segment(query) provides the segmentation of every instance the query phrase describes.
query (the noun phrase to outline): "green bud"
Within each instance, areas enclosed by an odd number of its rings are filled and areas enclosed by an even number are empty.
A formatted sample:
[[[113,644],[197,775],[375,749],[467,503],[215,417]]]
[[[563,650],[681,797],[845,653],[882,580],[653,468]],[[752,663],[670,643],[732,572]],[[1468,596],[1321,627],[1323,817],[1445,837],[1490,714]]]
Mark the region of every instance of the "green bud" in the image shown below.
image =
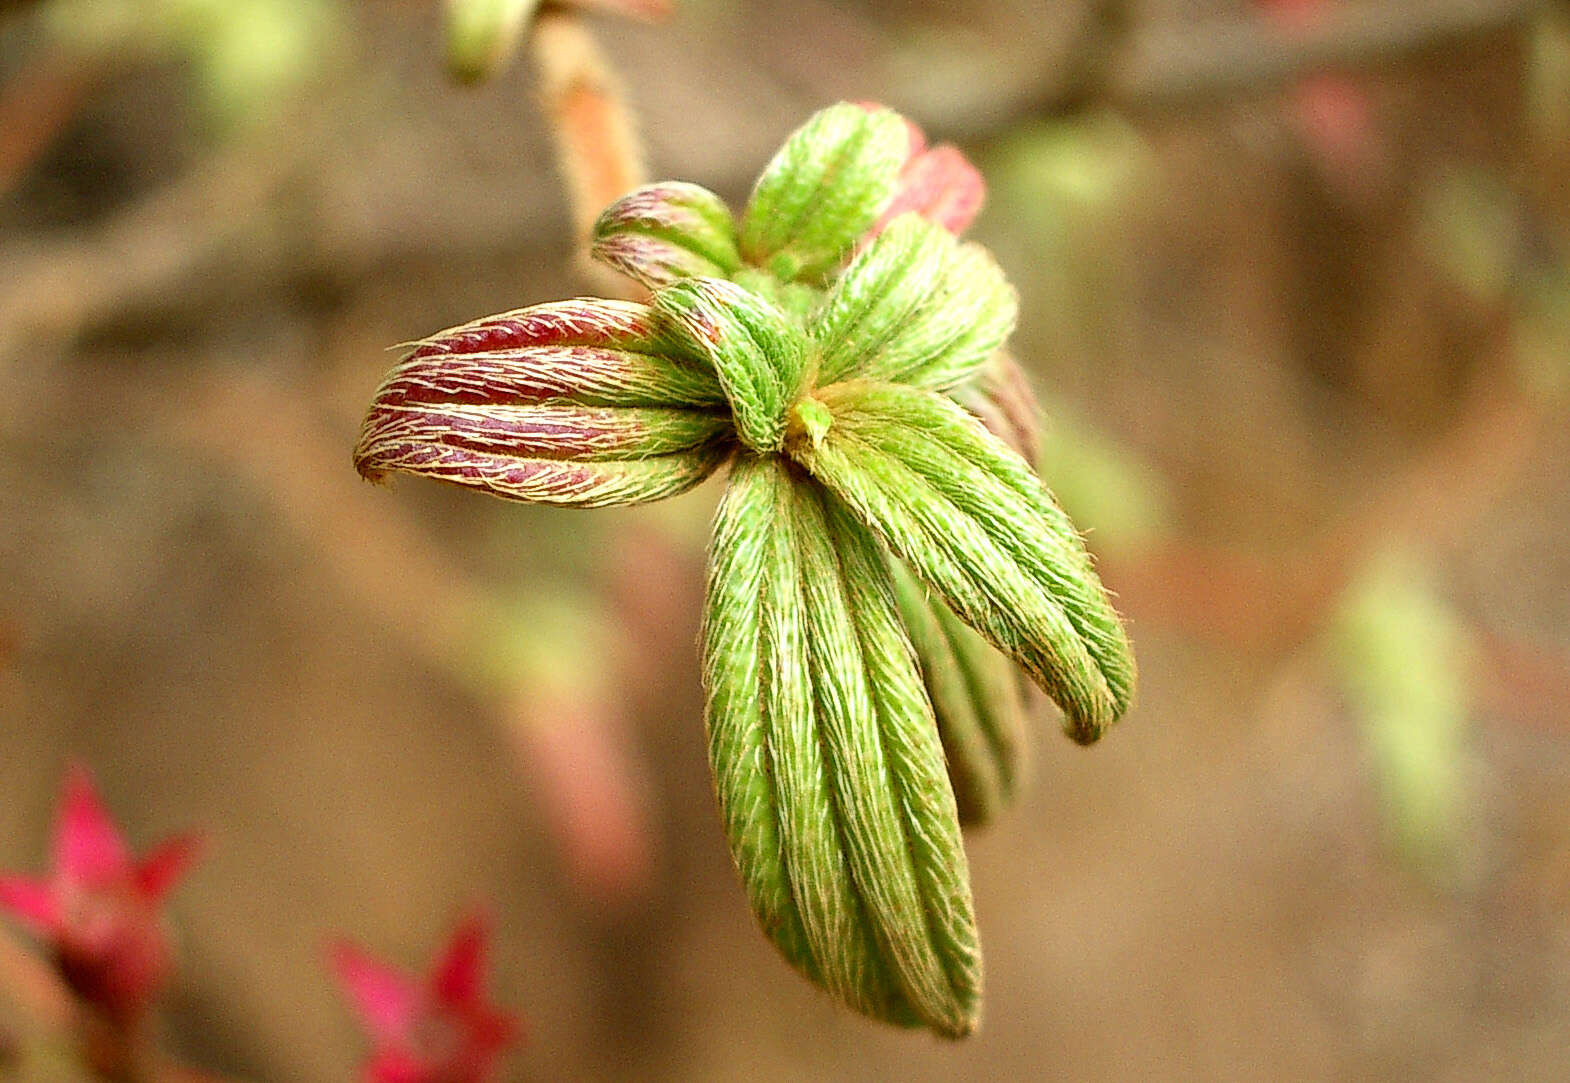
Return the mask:
[[[801,280],[819,285],[852,254],[859,240],[874,224],[893,198],[899,183],[899,171],[909,154],[910,138],[904,120],[891,111],[843,103],[822,110],[791,134],[759,178],[741,222],[741,253],[748,262],[767,270],[783,281]]]
[[[539,0],[446,0],[446,35],[448,68],[453,77],[465,82],[477,82],[493,76],[510,60],[525,27],[539,4]]]

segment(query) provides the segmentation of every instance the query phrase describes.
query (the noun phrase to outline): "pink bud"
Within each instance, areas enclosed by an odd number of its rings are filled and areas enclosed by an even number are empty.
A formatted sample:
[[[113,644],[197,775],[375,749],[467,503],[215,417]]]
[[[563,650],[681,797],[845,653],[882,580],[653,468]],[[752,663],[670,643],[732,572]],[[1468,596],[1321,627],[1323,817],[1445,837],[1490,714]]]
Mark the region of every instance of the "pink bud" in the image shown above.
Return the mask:
[[[906,120],[909,142],[908,155],[900,170],[897,186],[893,199],[864,239],[869,240],[901,214],[914,212],[958,236],[966,230],[979,211],[985,197],[985,185],[981,174],[958,149],[946,143],[928,149],[922,129]],[[876,103],[860,103],[868,109],[878,108]]]

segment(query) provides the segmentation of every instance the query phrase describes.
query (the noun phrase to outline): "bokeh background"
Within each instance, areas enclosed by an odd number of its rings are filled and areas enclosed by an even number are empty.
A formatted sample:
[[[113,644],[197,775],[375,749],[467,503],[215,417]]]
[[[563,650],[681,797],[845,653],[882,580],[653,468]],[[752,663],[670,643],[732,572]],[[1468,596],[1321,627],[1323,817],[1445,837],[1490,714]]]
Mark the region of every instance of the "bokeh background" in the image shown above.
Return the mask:
[[[1028,795],[969,846],[989,980],[983,1031],[962,1045],[884,1029],[843,1012],[787,969],[755,931],[724,846],[707,778],[695,647],[705,533],[716,483],[660,506],[589,513],[516,507],[413,480],[373,488],[348,463],[359,415],[400,343],[481,314],[610,287],[586,270],[541,79],[552,58],[528,47],[493,81],[464,88],[446,79],[435,0],[14,0],[0,4],[0,869],[39,871],[64,766],[86,762],[138,847],[196,825],[210,849],[172,904],[182,966],[161,1024],[179,1059],[242,1079],[313,1082],[348,1079],[364,1046],[322,955],[337,934],[414,970],[468,905],[487,904],[498,928],[493,989],[530,1032],[506,1078],[694,1080],[1559,1079],[1570,1062],[1570,179],[1570,4],[1523,0],[777,0],[680,0],[666,21],[586,17],[635,110],[652,175],[702,182],[739,206],[771,149],[812,110],[842,97],[888,102],[979,162],[991,187],[974,236],[993,247],[1023,297],[1016,344],[1047,409],[1042,471],[1089,535],[1134,633],[1143,674],[1139,704],[1099,747],[1074,748],[1044,710]],[[34,1025],[0,981],[0,1031]]]

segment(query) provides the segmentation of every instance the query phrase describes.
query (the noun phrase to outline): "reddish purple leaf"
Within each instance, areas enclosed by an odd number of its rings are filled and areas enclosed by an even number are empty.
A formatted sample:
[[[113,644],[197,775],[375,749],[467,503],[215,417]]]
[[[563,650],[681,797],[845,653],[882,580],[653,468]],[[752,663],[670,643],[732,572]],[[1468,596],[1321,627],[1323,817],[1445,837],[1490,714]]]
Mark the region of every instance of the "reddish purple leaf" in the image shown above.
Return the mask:
[[[522,501],[588,506],[640,502],[675,495],[706,477],[728,454],[731,427],[722,390],[712,370],[678,346],[648,306],[580,298],[506,313],[447,330],[420,342],[388,375],[367,413],[353,460],[364,477],[378,481],[390,471],[404,471]]]

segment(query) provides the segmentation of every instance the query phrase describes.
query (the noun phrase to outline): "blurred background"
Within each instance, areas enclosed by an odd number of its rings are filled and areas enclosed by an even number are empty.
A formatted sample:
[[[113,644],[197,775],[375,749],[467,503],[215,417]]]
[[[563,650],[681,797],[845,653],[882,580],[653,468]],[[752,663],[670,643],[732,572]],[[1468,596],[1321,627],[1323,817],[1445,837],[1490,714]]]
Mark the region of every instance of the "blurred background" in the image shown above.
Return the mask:
[[[1570,155],[1570,4],[1539,0],[683,0],[655,23],[592,12],[477,87],[448,80],[435,0],[14,0],[0,4],[0,870],[41,871],[64,767],[86,762],[137,848],[195,826],[209,849],[171,905],[182,967],[160,1024],[180,1060],[242,1079],[345,1080],[364,1047],[322,952],[336,934],[411,969],[423,966],[468,904],[486,902],[498,926],[493,990],[530,1031],[507,1079],[1555,1079],[1570,1061]],[[692,179],[740,206],[769,153],[810,111],[841,98],[885,101],[973,157],[989,180],[989,203],[971,235],[993,247],[1023,298],[1015,346],[1046,408],[1042,472],[1083,527],[1130,622],[1142,667],[1139,705],[1098,747],[1074,748],[1044,710],[1028,795],[970,845],[989,984],[983,1031],[960,1045],[881,1028],[842,1011],[787,969],[755,929],[723,842],[707,776],[695,642],[712,483],[663,505],[590,513],[517,507],[422,482],[364,485],[348,462],[360,414],[401,342],[492,311],[613,287],[581,261],[583,169],[564,139],[559,60],[586,40],[604,51],[595,73],[631,101],[651,177]],[[0,1030],[26,1031],[27,1008],[0,983]]]

